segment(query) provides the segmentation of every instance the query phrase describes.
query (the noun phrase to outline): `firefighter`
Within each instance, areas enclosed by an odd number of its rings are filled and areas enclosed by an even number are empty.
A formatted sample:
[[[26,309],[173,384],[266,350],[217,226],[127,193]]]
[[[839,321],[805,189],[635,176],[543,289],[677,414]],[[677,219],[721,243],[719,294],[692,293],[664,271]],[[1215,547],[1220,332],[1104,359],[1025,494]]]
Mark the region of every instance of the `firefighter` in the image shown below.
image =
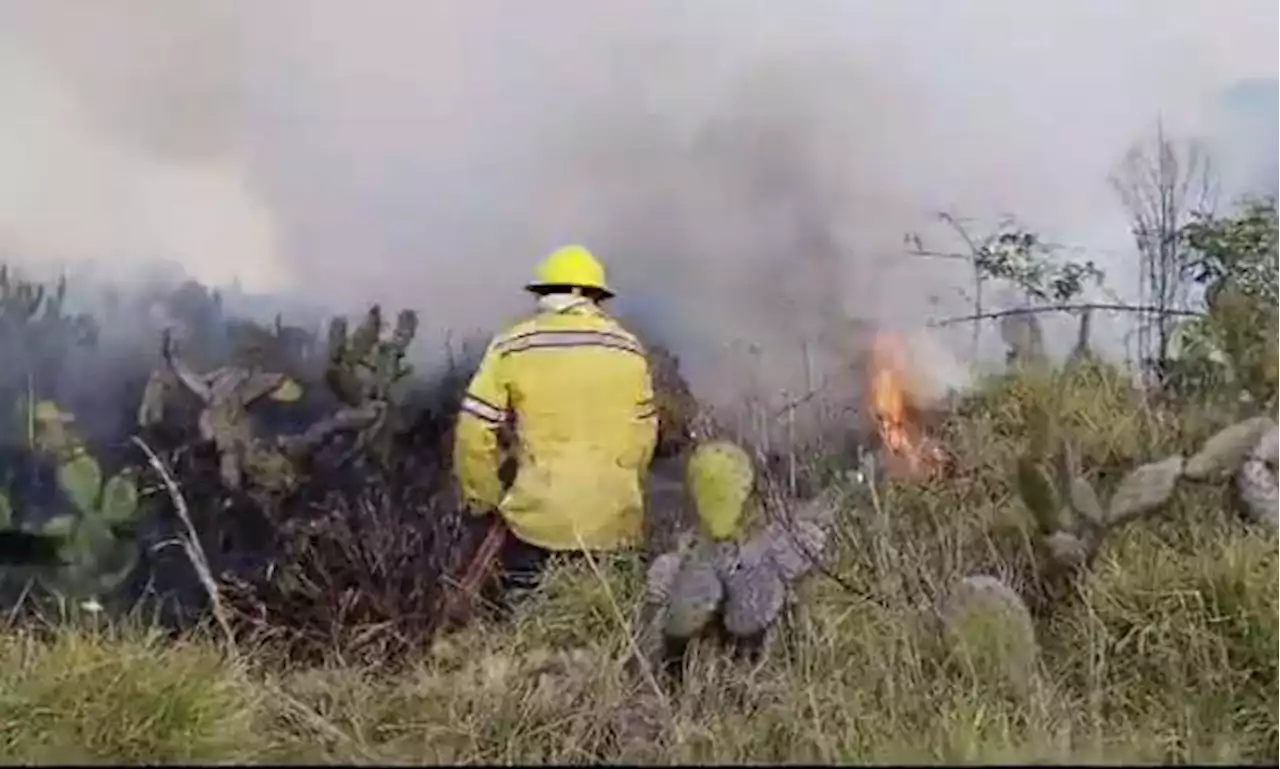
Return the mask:
[[[455,436],[454,467],[467,511],[481,517],[496,511],[489,533],[505,530],[501,546],[492,543],[490,555],[499,574],[495,598],[504,609],[513,595],[535,587],[550,556],[584,551],[607,552],[628,549],[640,543],[643,522],[642,481],[656,445],[658,424],[649,364],[642,344],[600,306],[614,294],[607,285],[604,266],[584,247],[571,244],[554,252],[538,266],[535,280],[525,287],[537,297],[537,312],[492,339],[463,399]],[[515,472],[508,488],[499,478],[503,457],[498,435],[505,427],[510,429]]]

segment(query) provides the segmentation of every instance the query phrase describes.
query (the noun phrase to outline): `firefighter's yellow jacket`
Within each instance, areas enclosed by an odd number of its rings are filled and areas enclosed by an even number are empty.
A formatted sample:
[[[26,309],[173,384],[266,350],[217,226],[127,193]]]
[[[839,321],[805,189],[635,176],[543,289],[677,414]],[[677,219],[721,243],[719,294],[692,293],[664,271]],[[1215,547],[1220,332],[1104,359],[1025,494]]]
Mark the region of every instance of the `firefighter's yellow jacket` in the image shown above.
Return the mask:
[[[496,508],[517,538],[548,550],[613,550],[638,545],[643,530],[642,475],[647,471],[658,433],[649,365],[639,341],[592,302],[576,297],[545,297],[540,312],[496,337],[490,344],[464,398],[456,430],[454,464],[463,495],[479,511]],[[505,422],[514,426],[516,478],[504,494],[497,472],[501,461],[496,430]]]

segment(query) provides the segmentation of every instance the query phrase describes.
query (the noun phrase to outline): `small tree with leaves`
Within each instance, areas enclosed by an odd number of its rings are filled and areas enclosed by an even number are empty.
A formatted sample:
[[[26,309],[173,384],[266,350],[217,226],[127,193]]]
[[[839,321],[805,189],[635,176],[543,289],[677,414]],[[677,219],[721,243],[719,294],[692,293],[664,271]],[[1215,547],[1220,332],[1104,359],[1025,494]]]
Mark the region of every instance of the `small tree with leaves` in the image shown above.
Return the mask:
[[[1277,276],[1277,208],[1275,199],[1247,200],[1235,214],[1220,216],[1198,215],[1180,230],[1180,241],[1188,256],[1185,271],[1186,279],[1204,287],[1205,315],[1178,323],[1175,336],[1177,357],[1171,369],[1169,385],[1181,394],[1198,396],[1245,393],[1254,402],[1274,410],[1277,396],[1277,308],[1280,297]]]
[[[1080,312],[1082,331],[1087,332],[1089,306],[1074,305],[1092,287],[1100,286],[1105,278],[1103,271],[1091,260],[1064,258],[1061,247],[1050,243],[1012,217],[1005,217],[995,229],[984,236],[974,236],[956,216],[943,213],[939,218],[959,235],[966,248],[966,254],[925,250],[919,236],[909,235],[906,241],[915,247],[911,255],[965,260],[973,269],[973,293],[960,292],[973,306],[973,315],[939,321],[935,325],[951,325],[964,322],[974,323],[974,348],[975,355],[982,321],[997,319],[1004,321],[1002,330],[1007,342],[1012,330],[1020,337],[1038,336],[1038,326],[1032,318],[1037,312],[1053,310]],[[983,303],[985,290],[991,282],[1014,287],[1028,306],[989,312]]]

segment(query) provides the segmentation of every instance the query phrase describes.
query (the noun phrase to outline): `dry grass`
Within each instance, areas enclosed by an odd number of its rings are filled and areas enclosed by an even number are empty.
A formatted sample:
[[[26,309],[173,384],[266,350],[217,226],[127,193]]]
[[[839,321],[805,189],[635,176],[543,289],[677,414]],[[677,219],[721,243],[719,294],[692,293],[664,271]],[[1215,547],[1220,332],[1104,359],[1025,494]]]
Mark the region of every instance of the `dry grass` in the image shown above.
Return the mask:
[[[1008,488],[1009,463],[1021,446],[1020,413],[1027,400],[1045,396],[1044,382],[1025,379],[993,382],[973,408],[947,426],[947,438],[963,459],[959,477],[943,483],[892,487],[846,516],[834,579],[816,575],[805,587],[803,606],[778,634],[767,662],[754,670],[698,645],[685,691],[670,696],[624,676],[619,665],[641,575],[629,558],[560,570],[510,627],[472,627],[437,644],[394,676],[342,665],[297,670],[248,654],[249,667],[227,662],[212,642],[162,640],[138,628],[14,631],[0,637],[0,754],[12,761],[533,762],[1211,762],[1272,761],[1277,753],[1277,538],[1234,521],[1220,489],[1190,489],[1158,520],[1137,523],[1108,544],[1080,599],[1037,623],[1043,653],[1027,686],[1010,690],[939,642],[926,610],[956,579],[970,572],[997,570],[1025,541],[1026,516]],[[1184,423],[1145,408],[1111,371],[1075,374],[1059,406],[1095,478],[1106,488],[1116,471],[1199,440]]]

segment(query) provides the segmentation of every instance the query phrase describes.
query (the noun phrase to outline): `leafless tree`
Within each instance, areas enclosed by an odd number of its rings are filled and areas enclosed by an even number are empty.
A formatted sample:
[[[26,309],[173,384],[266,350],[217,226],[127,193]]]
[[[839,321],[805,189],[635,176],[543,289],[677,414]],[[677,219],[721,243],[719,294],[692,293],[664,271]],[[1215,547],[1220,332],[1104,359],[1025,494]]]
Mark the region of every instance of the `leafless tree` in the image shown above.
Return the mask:
[[[1161,385],[1167,374],[1173,335],[1180,311],[1186,310],[1192,284],[1187,274],[1189,256],[1181,244],[1181,230],[1196,214],[1212,212],[1216,197],[1216,186],[1209,156],[1202,145],[1195,141],[1175,141],[1167,136],[1162,123],[1158,123],[1153,137],[1132,146],[1111,176],[1111,183],[1129,214],[1131,229],[1138,252],[1140,293],[1137,304],[1151,309],[1138,316],[1138,354],[1145,370]]]

